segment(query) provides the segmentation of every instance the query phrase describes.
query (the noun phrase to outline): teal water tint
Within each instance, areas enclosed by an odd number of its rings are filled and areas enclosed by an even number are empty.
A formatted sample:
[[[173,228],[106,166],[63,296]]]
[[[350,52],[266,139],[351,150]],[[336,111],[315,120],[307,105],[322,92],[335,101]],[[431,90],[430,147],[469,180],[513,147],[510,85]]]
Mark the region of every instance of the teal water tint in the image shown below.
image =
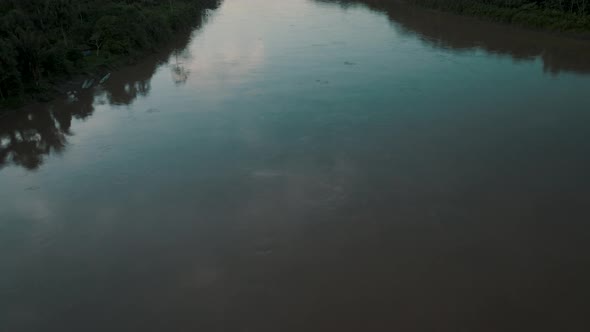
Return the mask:
[[[78,91],[75,96],[0,117],[0,331],[15,331],[578,331],[587,323],[590,269],[589,187],[590,145],[590,43],[395,5],[350,2],[310,1],[227,0],[200,29],[144,62],[114,73],[104,85]]]

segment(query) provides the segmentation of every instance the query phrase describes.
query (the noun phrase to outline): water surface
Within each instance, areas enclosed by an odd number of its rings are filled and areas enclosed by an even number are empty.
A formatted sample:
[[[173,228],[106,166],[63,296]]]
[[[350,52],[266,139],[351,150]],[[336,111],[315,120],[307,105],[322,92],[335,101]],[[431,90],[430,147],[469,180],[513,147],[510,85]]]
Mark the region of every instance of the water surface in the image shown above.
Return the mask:
[[[590,264],[590,43],[396,5],[384,6],[381,1],[228,0],[189,36],[181,36],[169,49],[116,73],[104,84],[77,91],[76,95],[0,117],[0,331],[587,331]]]

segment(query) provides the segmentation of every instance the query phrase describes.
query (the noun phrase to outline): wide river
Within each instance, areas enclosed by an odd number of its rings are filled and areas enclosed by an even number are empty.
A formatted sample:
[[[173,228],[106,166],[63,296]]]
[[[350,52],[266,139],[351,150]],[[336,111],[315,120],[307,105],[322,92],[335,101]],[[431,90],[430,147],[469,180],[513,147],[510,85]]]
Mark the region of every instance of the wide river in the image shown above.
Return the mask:
[[[578,332],[590,329],[590,42],[498,25],[371,0],[364,3],[303,0],[226,0],[217,10],[209,12],[196,29],[139,64],[116,71],[105,83],[77,91],[69,97],[0,116],[0,332],[250,331],[255,332],[312,331],[488,332],[523,331]]]

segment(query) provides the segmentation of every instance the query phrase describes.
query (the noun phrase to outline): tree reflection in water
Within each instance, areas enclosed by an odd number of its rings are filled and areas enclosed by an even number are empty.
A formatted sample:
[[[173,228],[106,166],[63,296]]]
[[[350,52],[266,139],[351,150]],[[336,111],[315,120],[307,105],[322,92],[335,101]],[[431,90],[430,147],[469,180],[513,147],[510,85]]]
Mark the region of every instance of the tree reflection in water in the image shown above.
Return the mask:
[[[92,89],[81,91],[73,101],[65,98],[45,105],[32,105],[21,111],[4,114],[0,121],[0,168],[10,165],[16,165],[31,170],[39,168],[46,155],[61,153],[66,148],[73,119],[84,120],[93,114],[97,96],[105,96],[104,100],[111,105],[129,105],[139,97],[149,95],[151,88],[151,79],[159,65],[168,61],[172,79],[176,86],[183,85],[188,79],[190,72],[184,65],[185,59],[190,56],[185,50],[191,36],[188,30],[164,51],[158,53],[134,66],[121,69],[108,80],[96,95]],[[568,72],[590,74],[590,42],[566,38],[545,33],[485,22],[449,14],[425,10],[400,4],[393,1],[371,0],[314,0],[319,3],[334,4],[346,7],[364,5],[373,10],[385,13],[401,33],[416,34],[428,45],[458,52],[479,49],[492,54],[507,55],[518,61],[542,59],[544,71],[553,74]]]
[[[172,78],[176,86],[180,86],[186,83],[190,74],[190,70],[184,66],[183,60],[191,57],[185,52],[174,51],[173,58],[174,56],[174,63],[171,64],[170,67]],[[180,55],[180,60],[179,58]]]
[[[190,72],[184,68],[178,60],[178,55],[183,54],[190,40],[191,31],[186,31],[170,44],[164,50],[150,56],[135,65],[120,69],[99,87],[86,90],[81,90],[73,97],[59,99],[47,104],[38,104],[30,105],[21,110],[7,113],[0,119],[0,169],[10,165],[20,166],[28,170],[36,170],[42,165],[45,157],[51,154],[60,154],[68,145],[68,136],[72,135],[71,128],[73,119],[84,120],[92,115],[98,98],[104,96],[104,100],[110,105],[129,105],[140,96],[147,96],[151,89],[151,79],[160,65],[170,60],[173,73],[172,79],[176,85],[183,84],[188,78]],[[198,22],[199,27],[203,22],[203,18]]]
[[[590,43],[586,40],[576,39],[544,32],[529,30],[503,24],[492,23],[477,19],[423,9],[402,4],[394,0],[314,0],[321,3],[340,5],[345,8],[363,5],[373,10],[385,13],[391,22],[400,28],[400,33],[415,34],[426,43],[434,47],[458,51],[468,51],[476,49],[480,49],[488,53],[511,56],[515,61],[541,59],[543,63],[543,70],[548,73],[557,74],[561,72],[590,73]]]

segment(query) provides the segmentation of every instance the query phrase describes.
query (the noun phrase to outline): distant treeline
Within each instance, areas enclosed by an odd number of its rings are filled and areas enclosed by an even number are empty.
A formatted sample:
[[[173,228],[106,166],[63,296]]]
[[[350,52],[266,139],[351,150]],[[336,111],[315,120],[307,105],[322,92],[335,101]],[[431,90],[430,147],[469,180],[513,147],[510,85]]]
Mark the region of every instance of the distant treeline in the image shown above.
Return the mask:
[[[76,73],[82,72],[110,62],[114,59],[119,59],[156,49],[158,44],[171,38],[175,31],[192,26],[204,9],[216,7],[219,0],[0,0],[0,102],[42,92],[54,83]]]
[[[590,31],[590,0],[470,0],[408,0],[409,3],[413,3],[432,8],[452,11],[462,14],[487,17],[496,21],[526,25],[528,26],[560,31],[586,32]],[[389,1],[387,0],[377,0],[377,2],[382,1]]]
[[[364,3],[377,8],[393,3],[402,3],[415,4],[420,6],[472,16],[484,17],[490,20],[521,25],[548,30],[590,33],[590,0],[316,0],[318,1],[335,2],[343,4],[358,3]]]

